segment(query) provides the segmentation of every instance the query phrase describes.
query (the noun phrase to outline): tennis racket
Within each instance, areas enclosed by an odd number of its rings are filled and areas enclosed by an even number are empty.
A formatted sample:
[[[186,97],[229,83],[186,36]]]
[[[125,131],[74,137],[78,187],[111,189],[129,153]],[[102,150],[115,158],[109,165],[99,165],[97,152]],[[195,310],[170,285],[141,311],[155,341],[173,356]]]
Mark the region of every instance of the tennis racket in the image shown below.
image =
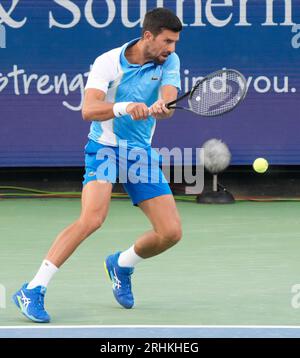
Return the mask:
[[[231,69],[224,70],[220,70],[210,74],[197,82],[191,90],[173,101],[166,104],[166,107],[170,109],[184,109],[205,117],[211,117],[218,116],[231,111],[239,104],[242,102],[246,95],[247,91],[247,83],[245,77],[238,71]],[[188,103],[189,107],[184,107],[177,104],[187,97],[188,97]]]

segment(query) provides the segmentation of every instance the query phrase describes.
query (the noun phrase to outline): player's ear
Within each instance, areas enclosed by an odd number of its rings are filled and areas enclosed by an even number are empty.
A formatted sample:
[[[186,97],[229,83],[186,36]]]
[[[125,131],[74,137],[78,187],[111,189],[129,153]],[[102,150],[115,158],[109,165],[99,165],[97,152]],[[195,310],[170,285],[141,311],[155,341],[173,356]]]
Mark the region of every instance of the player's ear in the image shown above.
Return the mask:
[[[147,30],[147,31],[144,32],[143,37],[144,40],[153,40],[154,36],[151,32]]]

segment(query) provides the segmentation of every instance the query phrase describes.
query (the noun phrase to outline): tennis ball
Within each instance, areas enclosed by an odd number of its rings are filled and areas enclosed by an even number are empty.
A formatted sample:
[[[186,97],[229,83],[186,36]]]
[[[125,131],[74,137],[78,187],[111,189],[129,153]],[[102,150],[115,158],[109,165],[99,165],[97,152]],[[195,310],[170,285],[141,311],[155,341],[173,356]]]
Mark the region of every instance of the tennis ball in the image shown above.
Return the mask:
[[[263,173],[267,171],[269,165],[267,160],[263,158],[257,158],[253,163],[253,169],[258,173]]]

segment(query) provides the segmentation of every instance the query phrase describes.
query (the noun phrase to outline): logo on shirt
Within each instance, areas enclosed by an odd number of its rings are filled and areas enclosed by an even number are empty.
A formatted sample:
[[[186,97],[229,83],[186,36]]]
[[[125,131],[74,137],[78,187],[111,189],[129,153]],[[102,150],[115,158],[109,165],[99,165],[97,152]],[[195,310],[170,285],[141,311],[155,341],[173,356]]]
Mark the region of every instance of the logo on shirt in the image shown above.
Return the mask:
[[[160,77],[156,77],[154,76],[150,79],[153,80],[157,80],[155,81],[160,80]]]
[[[171,70],[166,72],[168,73],[166,74],[176,74],[180,71],[176,70]]]

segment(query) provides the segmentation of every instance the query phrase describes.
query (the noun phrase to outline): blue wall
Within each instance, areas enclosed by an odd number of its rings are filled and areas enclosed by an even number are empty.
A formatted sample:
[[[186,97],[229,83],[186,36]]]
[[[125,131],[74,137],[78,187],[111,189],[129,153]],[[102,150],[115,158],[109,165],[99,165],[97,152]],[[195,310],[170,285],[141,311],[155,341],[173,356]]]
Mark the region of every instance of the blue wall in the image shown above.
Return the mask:
[[[249,80],[249,93],[242,105],[222,118],[206,119],[179,110],[172,120],[158,123],[153,143],[154,147],[200,147],[206,139],[222,138],[232,150],[232,164],[249,164],[258,156],[266,157],[273,164],[300,164],[300,104],[298,92],[300,88],[299,58],[300,52],[300,17],[300,2],[296,0],[239,0],[154,1],[88,0],[66,1],[62,0],[16,1],[0,1],[0,20],[6,31],[6,48],[0,48],[0,166],[54,166],[83,165],[83,151],[89,128],[89,124],[82,121],[80,111],[84,85],[90,66],[98,55],[139,36],[141,29],[139,19],[144,11],[162,4],[176,11],[186,25],[176,51],[181,59],[182,89],[189,89],[193,77],[202,76],[223,67],[239,69]]]

